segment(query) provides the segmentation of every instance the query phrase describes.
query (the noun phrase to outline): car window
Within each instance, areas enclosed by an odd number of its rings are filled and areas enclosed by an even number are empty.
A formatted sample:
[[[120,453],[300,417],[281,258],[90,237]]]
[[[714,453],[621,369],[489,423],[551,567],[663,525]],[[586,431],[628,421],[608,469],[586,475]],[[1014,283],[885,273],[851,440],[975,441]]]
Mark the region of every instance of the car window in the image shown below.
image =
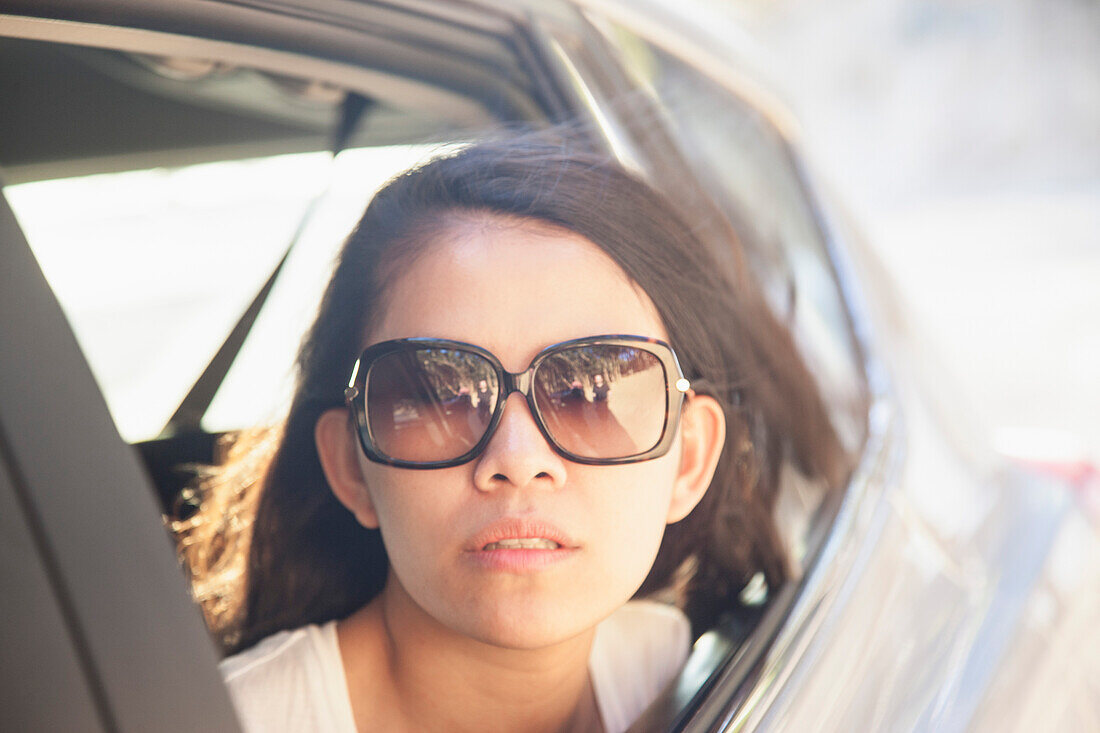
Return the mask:
[[[741,98],[737,93],[676,56],[617,25],[608,23],[609,36],[616,44],[635,80],[653,94],[665,118],[676,130],[675,137],[699,177],[703,179],[739,234],[755,275],[774,311],[792,330],[832,412],[833,421],[847,449],[856,452],[864,438],[867,399],[862,361],[813,203],[778,128],[759,107]]]
[[[150,59],[121,53],[8,39],[0,54],[14,63],[36,63],[52,72],[0,82],[17,88],[23,110],[50,111],[56,76],[78,78],[98,94],[71,96],[62,122],[0,113],[0,161],[7,183],[5,194],[84,351],[122,437],[132,443],[157,436],[296,236],[297,241],[261,315],[202,421],[206,431],[238,429],[274,419],[289,397],[291,367],[299,339],[312,318],[336,251],[376,188],[458,134],[444,115],[434,120],[421,109],[371,108],[359,125],[369,133],[373,123],[392,129],[404,112],[409,136],[406,144],[352,145],[335,158],[325,149],[339,120],[342,91],[323,84],[187,59]],[[227,110],[208,87],[213,83],[241,93],[248,101]],[[162,110],[145,117],[145,130],[128,129],[145,106],[156,110],[159,102],[174,108],[180,120],[165,119]],[[105,115],[118,119],[123,128],[113,137],[102,130]],[[190,73],[194,91],[179,88]],[[32,135],[29,125],[45,125],[47,129]],[[35,78],[49,79],[35,94]]]
[[[657,107],[654,123],[667,125],[690,167],[733,226],[752,271],[774,313],[788,326],[818,386],[851,467],[864,443],[869,400],[862,359],[824,237],[810,197],[782,135],[760,107],[667,50],[624,27],[590,15],[614,46],[639,88],[646,91]],[[776,511],[777,520],[797,566],[814,552],[830,519],[818,512],[827,493],[807,483],[793,467],[786,469]]]
[[[301,153],[30,182],[8,186],[5,191],[44,272],[62,304],[104,394],[121,435],[130,443],[156,437],[282,256],[300,224],[303,230],[268,302],[202,423],[209,432],[236,429],[273,419],[288,394],[290,369],[299,338],[310,322],[335,254],[375,187],[425,156],[431,145],[352,149],[333,159],[327,152]]]
[[[860,357],[822,233],[809,198],[777,130],[761,112],[672,55],[657,49],[650,49],[652,80],[663,105],[682,132],[680,138],[692,164],[719,188],[718,202],[724,206],[744,240],[751,264],[774,310],[791,328],[820,386],[843,444],[854,453],[861,446],[865,431],[866,393]]]

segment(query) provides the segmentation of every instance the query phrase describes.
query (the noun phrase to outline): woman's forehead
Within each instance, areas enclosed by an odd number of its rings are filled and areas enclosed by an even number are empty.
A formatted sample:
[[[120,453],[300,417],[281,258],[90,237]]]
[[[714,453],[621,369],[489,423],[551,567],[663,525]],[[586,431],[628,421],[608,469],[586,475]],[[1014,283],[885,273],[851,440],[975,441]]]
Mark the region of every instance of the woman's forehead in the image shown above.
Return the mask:
[[[371,334],[370,342],[414,336],[445,338],[475,343],[493,351],[511,368],[525,368],[526,360],[549,344],[589,335],[620,333],[668,338],[653,302],[603,250],[582,235],[544,223],[510,219],[498,222],[488,217],[456,226],[439,235],[411,263],[393,268],[383,312]]]

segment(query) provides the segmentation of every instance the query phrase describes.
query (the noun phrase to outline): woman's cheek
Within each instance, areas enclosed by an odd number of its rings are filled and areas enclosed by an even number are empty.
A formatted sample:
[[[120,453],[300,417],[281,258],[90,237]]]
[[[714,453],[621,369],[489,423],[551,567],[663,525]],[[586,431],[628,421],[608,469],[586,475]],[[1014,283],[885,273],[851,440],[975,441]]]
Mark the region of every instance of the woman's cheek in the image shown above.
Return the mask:
[[[605,537],[607,555],[617,574],[633,585],[630,595],[641,585],[651,568],[663,538],[671,499],[676,464],[669,464],[666,457],[647,462],[611,467],[620,471],[632,468],[616,486],[603,486],[603,497],[609,502],[597,512],[606,518],[601,532]]]

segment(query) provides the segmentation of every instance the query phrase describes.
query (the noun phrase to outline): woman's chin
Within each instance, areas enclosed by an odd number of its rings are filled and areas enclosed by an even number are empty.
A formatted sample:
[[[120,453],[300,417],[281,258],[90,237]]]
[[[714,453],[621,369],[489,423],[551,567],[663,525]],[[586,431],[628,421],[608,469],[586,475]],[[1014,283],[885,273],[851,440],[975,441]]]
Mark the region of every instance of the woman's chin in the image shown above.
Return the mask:
[[[592,627],[567,628],[559,624],[527,623],[511,621],[503,623],[481,624],[478,629],[473,629],[467,635],[485,644],[505,649],[533,651],[552,647],[574,639]]]
[[[452,618],[450,624],[453,629],[466,636],[482,643],[501,648],[520,650],[535,650],[548,648],[571,640],[592,629],[602,619],[594,615],[590,618],[582,618],[572,609],[557,608],[523,609],[496,607],[461,618]]]

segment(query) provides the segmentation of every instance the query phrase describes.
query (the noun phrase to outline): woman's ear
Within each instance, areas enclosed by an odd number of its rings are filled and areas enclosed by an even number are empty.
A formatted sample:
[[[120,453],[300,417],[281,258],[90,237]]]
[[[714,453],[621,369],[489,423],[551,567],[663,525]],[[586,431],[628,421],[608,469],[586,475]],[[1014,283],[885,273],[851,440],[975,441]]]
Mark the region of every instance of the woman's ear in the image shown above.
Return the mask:
[[[348,412],[343,408],[333,408],[322,413],[315,426],[315,442],[324,474],[335,496],[355,517],[365,528],[376,529],[379,525],[374,506],[366,485],[359,462],[359,447],[349,425]]]
[[[686,401],[683,407],[680,424],[682,449],[679,471],[674,484],[667,522],[674,523],[686,517],[699,502],[709,487],[725,442],[725,416],[720,403],[710,396],[693,394]]]

